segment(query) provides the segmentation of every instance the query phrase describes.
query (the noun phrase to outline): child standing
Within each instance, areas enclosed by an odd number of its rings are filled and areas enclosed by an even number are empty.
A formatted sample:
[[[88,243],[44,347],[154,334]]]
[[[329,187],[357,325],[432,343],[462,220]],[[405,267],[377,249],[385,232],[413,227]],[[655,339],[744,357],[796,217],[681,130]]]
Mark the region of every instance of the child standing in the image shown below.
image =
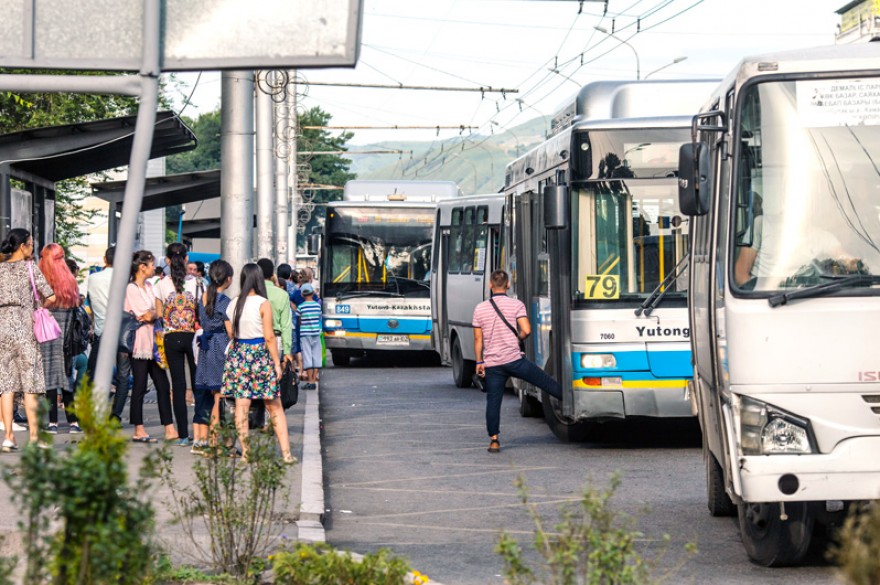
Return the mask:
[[[297,306],[300,324],[300,338],[302,351],[303,367],[305,377],[303,390],[313,390],[317,388],[318,371],[322,364],[322,352],[320,336],[321,332],[321,305],[313,299],[315,292],[312,284],[308,282],[302,285],[300,292],[305,300]]]

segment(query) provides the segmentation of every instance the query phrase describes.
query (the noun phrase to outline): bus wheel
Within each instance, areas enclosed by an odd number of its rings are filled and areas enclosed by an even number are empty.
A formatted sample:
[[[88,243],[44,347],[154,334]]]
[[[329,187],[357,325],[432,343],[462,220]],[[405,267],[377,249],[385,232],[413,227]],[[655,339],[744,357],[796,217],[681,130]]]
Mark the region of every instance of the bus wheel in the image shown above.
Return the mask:
[[[334,366],[347,366],[350,364],[351,356],[338,351],[331,350],[332,359]]]
[[[708,506],[711,516],[716,517],[728,517],[736,515],[736,508],[725,490],[723,471],[719,463],[713,454],[707,451],[706,462],[706,475]]]
[[[464,359],[459,340],[456,336],[453,342],[452,351],[452,368],[455,385],[460,388],[467,388],[472,386],[472,381],[475,371],[475,362]]]
[[[542,390],[543,413],[546,422],[556,437],[563,442],[579,442],[588,440],[595,428],[595,423],[583,421],[573,422],[563,417],[559,410],[561,406],[560,402]]]
[[[521,416],[525,418],[536,417],[542,416],[542,405],[535,397],[531,396],[520,390],[517,392],[519,399],[519,411]]]
[[[738,507],[739,524],[743,545],[751,561],[757,564],[768,567],[792,566],[800,563],[808,551],[810,545],[815,519],[807,502],[787,502],[782,506],[779,502],[761,503],[750,503],[742,502]],[[782,519],[783,511],[787,518]]]

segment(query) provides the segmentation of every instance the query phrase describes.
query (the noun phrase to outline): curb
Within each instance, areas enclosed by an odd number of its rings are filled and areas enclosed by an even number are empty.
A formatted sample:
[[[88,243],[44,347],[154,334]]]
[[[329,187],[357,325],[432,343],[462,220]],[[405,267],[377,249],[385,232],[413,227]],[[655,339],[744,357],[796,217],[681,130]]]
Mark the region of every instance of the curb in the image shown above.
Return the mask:
[[[301,484],[301,503],[299,519],[297,523],[299,540],[313,542],[325,542],[325,531],[323,525],[325,505],[324,501],[323,472],[320,432],[320,417],[319,410],[320,402],[318,390],[301,392],[305,395],[305,408],[303,428],[303,442]]]

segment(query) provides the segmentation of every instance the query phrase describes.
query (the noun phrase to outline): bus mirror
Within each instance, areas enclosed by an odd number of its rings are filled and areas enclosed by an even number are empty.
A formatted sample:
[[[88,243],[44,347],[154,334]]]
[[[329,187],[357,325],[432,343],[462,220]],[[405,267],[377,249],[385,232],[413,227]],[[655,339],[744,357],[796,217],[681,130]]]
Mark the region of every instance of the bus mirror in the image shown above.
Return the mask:
[[[679,186],[679,207],[684,214],[690,216],[704,215],[708,212],[709,206],[710,190],[709,161],[709,151],[706,143],[685,144],[680,147],[678,180]]]
[[[318,255],[321,247],[321,234],[310,234],[308,238],[308,253],[311,255]]]
[[[569,191],[567,185],[546,185],[543,192],[544,206],[544,224],[546,229],[562,229],[568,227],[569,221]]]

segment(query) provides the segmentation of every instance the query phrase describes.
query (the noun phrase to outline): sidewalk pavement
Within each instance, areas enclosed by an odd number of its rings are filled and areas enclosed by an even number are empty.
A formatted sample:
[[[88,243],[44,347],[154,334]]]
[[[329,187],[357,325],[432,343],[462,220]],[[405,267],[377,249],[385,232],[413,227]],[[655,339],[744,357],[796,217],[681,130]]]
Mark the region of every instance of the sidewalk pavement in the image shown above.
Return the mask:
[[[288,470],[289,499],[278,504],[284,507],[275,512],[284,524],[281,540],[323,542],[325,538],[323,524],[324,499],[320,436],[319,399],[317,391],[300,391],[298,403],[286,411],[292,454],[300,460]],[[194,548],[185,539],[181,527],[174,524],[170,504],[173,496],[171,488],[154,481],[151,497],[156,514],[157,534],[159,541],[171,555],[173,562],[192,564],[196,561]],[[158,444],[130,444],[128,455],[129,481],[133,484],[138,481],[140,468],[147,453],[161,447],[165,429],[159,424],[158,408],[155,403],[155,393],[148,393],[144,408],[145,424],[148,434],[160,440]],[[18,524],[20,518],[18,504],[13,502],[11,490],[5,482],[0,481],[0,535],[5,536],[2,553],[6,556],[22,556],[23,550]],[[193,479],[192,463],[201,456],[190,453],[190,447],[178,447],[172,443],[168,447],[173,456],[173,477],[182,483]],[[70,434],[63,410],[59,414],[59,434],[52,436],[53,449],[60,451],[72,447],[83,435]],[[20,452],[0,454],[0,466],[16,465],[21,456]],[[17,443],[24,449],[28,441],[27,431],[15,432]],[[132,425],[124,424],[122,430],[124,435],[130,437],[134,431]],[[191,433],[192,406],[188,407]]]

